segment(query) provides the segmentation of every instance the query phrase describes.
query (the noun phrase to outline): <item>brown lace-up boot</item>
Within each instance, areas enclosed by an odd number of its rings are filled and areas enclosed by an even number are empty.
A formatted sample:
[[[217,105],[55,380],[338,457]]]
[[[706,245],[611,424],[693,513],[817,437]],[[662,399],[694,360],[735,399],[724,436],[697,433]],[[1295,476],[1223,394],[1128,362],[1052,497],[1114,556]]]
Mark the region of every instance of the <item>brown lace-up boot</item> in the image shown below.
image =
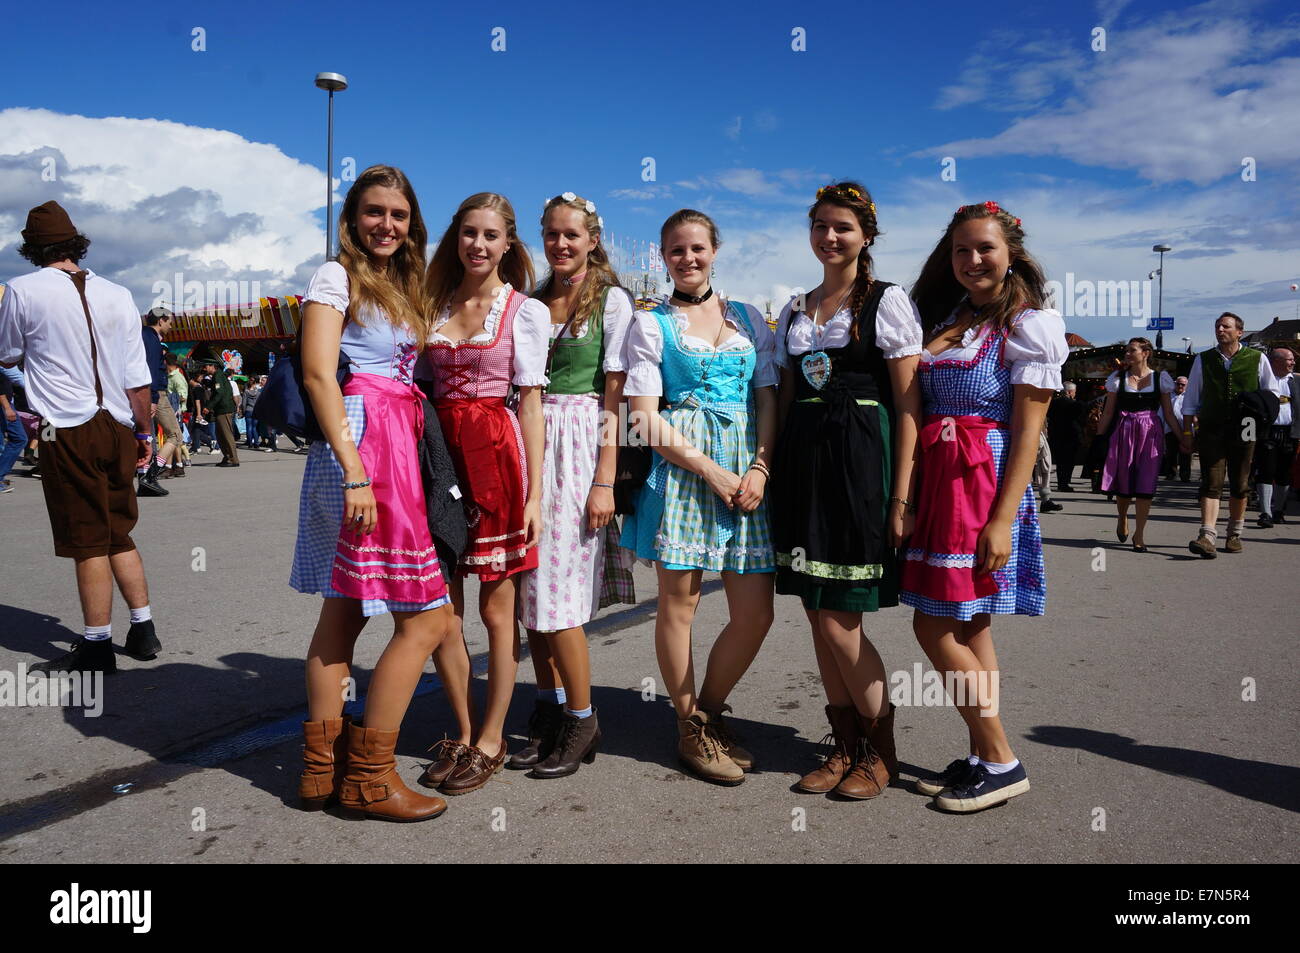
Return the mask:
[[[517,770],[529,768],[548,758],[554,746],[563,719],[563,705],[537,699],[528,722],[528,746],[511,756],[506,763],[506,767]]]
[[[351,721],[351,716],[345,715],[340,718],[313,722],[304,722],[304,767],[299,784],[300,807],[306,811],[319,811],[337,801],[339,789],[345,774],[347,762],[347,728]]]
[[[729,758],[744,772],[753,770],[754,762],[753,755],[739,744],[739,738],[724,719],[724,713],[732,712],[731,705],[723,704],[715,709],[699,706],[708,715],[710,728],[715,738]]]
[[[853,799],[869,799],[879,796],[889,784],[889,773],[879,754],[872,746],[869,739],[874,722],[880,719],[868,719],[854,712],[860,734],[855,748],[853,765],[833,791],[838,795]]]
[[[407,788],[397,771],[394,753],[399,731],[364,728],[353,724],[349,726],[348,762],[347,771],[339,792],[339,799],[344,813],[351,817],[407,822],[427,820],[438,816],[446,810],[447,804],[442,798],[421,796]]]
[[[832,730],[819,743],[832,745],[832,749],[825,757],[822,765],[802,778],[795,787],[804,793],[823,794],[830,792],[840,783],[853,764],[853,756],[858,740],[858,723],[855,709],[851,706],[838,708],[827,704],[825,710]]]
[[[704,780],[725,785],[735,785],[744,782],[744,772],[725,752],[713,732],[709,713],[698,710],[687,719],[678,719],[679,739],[678,753],[680,762],[694,775]]]
[[[868,739],[871,745],[878,754],[886,769],[891,781],[896,780],[898,776],[898,766],[893,729],[896,707],[891,701],[886,715],[871,720]]]

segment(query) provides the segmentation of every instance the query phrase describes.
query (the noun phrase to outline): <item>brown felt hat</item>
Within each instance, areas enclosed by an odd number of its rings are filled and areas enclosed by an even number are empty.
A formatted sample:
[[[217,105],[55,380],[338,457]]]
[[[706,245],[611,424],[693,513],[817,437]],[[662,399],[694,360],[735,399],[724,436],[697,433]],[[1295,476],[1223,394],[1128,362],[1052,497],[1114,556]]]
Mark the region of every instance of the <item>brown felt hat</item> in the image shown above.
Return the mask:
[[[50,245],[72,239],[77,235],[77,231],[67,213],[57,202],[51,200],[30,210],[28,215],[26,228],[21,233],[24,241],[33,245],[42,246]]]

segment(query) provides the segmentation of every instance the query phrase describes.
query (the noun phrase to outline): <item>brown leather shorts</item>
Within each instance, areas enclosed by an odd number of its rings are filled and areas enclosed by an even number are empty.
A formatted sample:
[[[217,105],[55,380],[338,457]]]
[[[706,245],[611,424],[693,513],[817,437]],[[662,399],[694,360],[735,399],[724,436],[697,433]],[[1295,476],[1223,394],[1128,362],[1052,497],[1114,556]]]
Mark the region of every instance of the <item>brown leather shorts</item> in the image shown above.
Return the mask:
[[[119,423],[108,411],[102,410],[85,423],[74,427],[54,429],[52,441],[41,440],[38,461],[56,555],[75,559],[111,555],[136,549],[130,534],[138,519],[138,507],[134,483],[137,447],[132,429]]]

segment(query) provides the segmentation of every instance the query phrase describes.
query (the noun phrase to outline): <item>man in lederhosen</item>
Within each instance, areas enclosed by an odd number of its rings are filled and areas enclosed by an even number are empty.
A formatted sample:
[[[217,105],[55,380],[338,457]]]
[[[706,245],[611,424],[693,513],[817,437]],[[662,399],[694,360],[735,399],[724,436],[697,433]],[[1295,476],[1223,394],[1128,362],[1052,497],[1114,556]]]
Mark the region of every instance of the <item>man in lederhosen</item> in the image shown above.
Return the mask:
[[[41,416],[39,468],[57,555],[73,559],[84,620],[84,635],[67,655],[31,667],[31,671],[116,671],[111,624],[114,579],[131,609],[131,623],[124,650],[141,661],[155,658],[161,647],[154,630],[143,563],[130,534],[137,520],[138,508],[134,479],[137,463],[152,456],[151,373],[146,361],[139,314],[128,290],[78,266],[90,243],[59,205],[51,200],[30,211],[18,252],[40,270],[14,278],[0,302],[0,363],[11,365],[24,360],[30,407]]]
[[[1189,544],[1190,551],[1204,558],[1215,558],[1220,495],[1226,478],[1229,484],[1229,514],[1225,552],[1240,554],[1253,454],[1260,435],[1243,414],[1239,398],[1266,390],[1280,395],[1279,386],[1263,353],[1240,343],[1244,328],[1241,317],[1226,311],[1215,322],[1216,347],[1199,354],[1194,360],[1183,402],[1184,433],[1195,431],[1201,466],[1200,500],[1201,524],[1197,538]],[[1183,436],[1182,450],[1190,451],[1190,436]]]

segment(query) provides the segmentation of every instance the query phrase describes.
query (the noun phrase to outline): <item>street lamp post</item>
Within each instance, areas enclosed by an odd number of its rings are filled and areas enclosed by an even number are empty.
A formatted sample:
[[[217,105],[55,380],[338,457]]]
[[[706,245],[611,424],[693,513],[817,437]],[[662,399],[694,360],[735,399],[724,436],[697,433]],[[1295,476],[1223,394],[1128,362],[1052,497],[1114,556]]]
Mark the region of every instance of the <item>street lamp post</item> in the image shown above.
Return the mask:
[[[328,116],[326,177],[327,199],[326,238],[326,261],[332,260],[332,194],[332,172],[333,166],[332,153],[334,120],[333,115],[333,106],[334,92],[347,89],[347,80],[343,75],[331,72],[321,72],[316,75],[314,83],[317,87],[328,91]]]
[[[1160,325],[1162,316],[1163,270],[1163,254],[1172,250],[1170,246],[1163,244],[1155,244],[1151,250],[1160,254],[1160,263],[1157,273],[1159,277],[1158,292],[1158,314],[1156,344],[1157,351],[1163,349],[1163,330]]]

